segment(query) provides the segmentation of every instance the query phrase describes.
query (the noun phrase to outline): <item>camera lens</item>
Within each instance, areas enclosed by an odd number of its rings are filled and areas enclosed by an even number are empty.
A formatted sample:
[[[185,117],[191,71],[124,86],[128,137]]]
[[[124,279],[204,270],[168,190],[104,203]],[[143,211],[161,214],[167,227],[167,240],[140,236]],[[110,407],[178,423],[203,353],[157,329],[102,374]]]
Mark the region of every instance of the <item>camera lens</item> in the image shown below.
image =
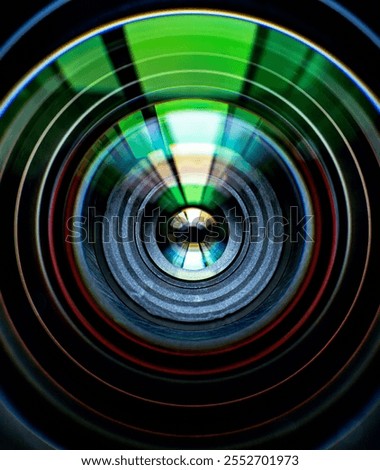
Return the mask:
[[[337,57],[340,49],[328,50],[338,23],[372,51],[373,41],[322,2],[298,2],[291,19],[285,2],[228,2],[225,10],[214,9],[215,1],[179,9],[176,2],[93,2],[93,10],[84,17],[82,0],[57,6],[5,52],[5,61],[48,25],[53,34],[52,45],[44,44],[33,53],[42,56],[6,95],[0,107],[2,126],[0,153],[2,173],[3,301],[0,326],[2,342],[4,405],[52,448],[331,448],[378,406],[376,363],[380,351],[376,260],[379,225],[375,216],[378,197],[378,101],[370,85]],[[70,21],[72,29],[63,28],[62,18]],[[322,35],[319,19],[326,19]],[[315,18],[305,6],[311,3]]]

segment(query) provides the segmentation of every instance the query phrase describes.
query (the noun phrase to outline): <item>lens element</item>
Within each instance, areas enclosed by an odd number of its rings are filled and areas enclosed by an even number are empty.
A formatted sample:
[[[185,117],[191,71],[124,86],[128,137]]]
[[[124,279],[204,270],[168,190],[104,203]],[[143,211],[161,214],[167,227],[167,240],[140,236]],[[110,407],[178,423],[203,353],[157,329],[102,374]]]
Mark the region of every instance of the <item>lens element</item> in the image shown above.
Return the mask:
[[[212,266],[220,257],[224,252],[228,235],[223,227],[218,224],[217,219],[207,212],[197,207],[187,207],[173,215],[165,225],[164,242],[159,245],[165,257],[175,266],[187,270],[196,271],[201,270],[208,266]]]
[[[379,219],[374,216],[379,201],[377,103],[349,71],[315,45],[272,22],[226,12],[203,10],[156,11],[134,18],[127,14],[148,8],[153,1],[92,2],[107,9],[97,17],[86,8],[87,23],[100,26],[66,46],[36,67],[0,109],[2,129],[0,152],[2,179],[3,308],[0,321],[2,378],[13,409],[19,409],[28,423],[59,448],[145,448],[216,448],[263,449],[322,447],[328,438],[358,422],[354,407],[360,408],[376,387],[367,367],[374,359],[379,338],[377,298]],[[232,9],[244,4],[270,7],[273,2],[230,2]],[[289,3],[278,1],[279,10],[289,23]],[[116,23],[98,24],[116,14]],[[65,2],[65,6],[83,5],[85,1]],[[306,26],[312,17],[307,10]]]

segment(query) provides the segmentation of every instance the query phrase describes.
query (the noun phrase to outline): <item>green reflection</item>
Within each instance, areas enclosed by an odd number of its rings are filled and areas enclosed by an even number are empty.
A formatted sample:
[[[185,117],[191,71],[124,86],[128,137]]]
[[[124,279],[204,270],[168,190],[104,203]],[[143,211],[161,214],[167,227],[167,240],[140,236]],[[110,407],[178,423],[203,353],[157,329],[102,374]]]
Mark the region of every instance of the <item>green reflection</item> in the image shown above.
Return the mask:
[[[155,109],[158,122],[150,122],[142,111],[133,112],[120,88],[119,71],[114,67],[101,33],[84,40],[58,56],[28,80],[7,105],[1,109],[1,161],[13,157],[12,170],[21,174],[30,155],[34,158],[30,171],[38,178],[57,147],[66,140],[76,142],[91,129],[108,119],[113,131],[102,144],[97,141],[88,152],[88,158],[97,159],[107,145],[110,160],[117,170],[111,175],[124,174],[138,162],[144,162],[144,172],[156,171],[158,179],[166,180],[179,175],[179,182],[168,187],[164,197],[172,204],[196,205],[217,199],[218,195],[208,180],[188,179],[189,167],[199,173],[208,174],[216,161],[226,168],[237,163],[235,155],[245,155],[244,161],[238,159],[241,171],[248,171],[259,159],[260,142],[238,123],[240,119],[258,130],[266,119],[271,119],[272,126],[285,133],[287,127],[292,126],[311,144],[316,154],[323,154],[327,148],[337,155],[364,135],[368,137],[368,147],[377,148],[378,136],[374,124],[378,114],[376,107],[352,78],[320,52],[285,33],[250,21],[209,13],[185,14],[178,13],[133,21],[121,26],[122,44],[115,42],[113,51],[129,51],[134,63],[125,63],[126,73],[130,67],[132,77],[138,77],[135,89],[130,83],[130,91],[146,94],[144,103]],[[128,105],[125,119],[111,114],[121,105]],[[184,147],[192,144],[192,151],[183,156]],[[213,172],[223,178],[222,168],[213,168]],[[242,97],[243,90],[252,100]],[[183,96],[194,99],[179,100]]]
[[[81,91],[90,86],[93,92],[102,93],[107,93],[120,88],[120,84],[118,80],[109,57],[105,46],[100,36],[94,36],[78,45],[61,56],[57,61],[60,68],[64,75],[75,91]]]
[[[224,90],[239,92],[248,67],[248,63],[257,28],[256,24],[231,18],[209,15],[190,14],[186,15],[164,16],[130,23],[125,26],[125,34],[132,53],[144,93],[157,92],[169,88],[192,87],[196,84],[203,86],[217,86]],[[161,94],[166,97],[165,91]]]

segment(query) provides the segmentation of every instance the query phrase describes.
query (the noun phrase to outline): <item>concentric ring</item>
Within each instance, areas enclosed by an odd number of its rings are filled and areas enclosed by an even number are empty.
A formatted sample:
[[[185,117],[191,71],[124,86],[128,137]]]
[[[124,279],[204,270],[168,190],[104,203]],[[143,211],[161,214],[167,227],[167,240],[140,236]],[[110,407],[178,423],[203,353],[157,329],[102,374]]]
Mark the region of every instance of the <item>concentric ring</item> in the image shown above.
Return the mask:
[[[89,448],[169,448],[278,448],[327,446],[338,437],[369,399],[377,401],[378,380],[367,380],[379,347],[378,299],[373,290],[376,280],[376,243],[379,227],[375,216],[379,147],[376,120],[380,108],[374,96],[348,70],[309,41],[268,21],[233,12],[201,10],[167,10],[106,22],[55,53],[6,98],[0,111],[4,125],[1,140],[2,197],[5,201],[3,306],[1,332],[10,380],[3,382],[6,397],[42,438],[55,447],[75,448],[80,434]],[[30,408],[32,400],[57,423],[57,427]],[[15,389],[26,382],[30,399],[24,404]],[[354,396],[358,406],[348,406]]]

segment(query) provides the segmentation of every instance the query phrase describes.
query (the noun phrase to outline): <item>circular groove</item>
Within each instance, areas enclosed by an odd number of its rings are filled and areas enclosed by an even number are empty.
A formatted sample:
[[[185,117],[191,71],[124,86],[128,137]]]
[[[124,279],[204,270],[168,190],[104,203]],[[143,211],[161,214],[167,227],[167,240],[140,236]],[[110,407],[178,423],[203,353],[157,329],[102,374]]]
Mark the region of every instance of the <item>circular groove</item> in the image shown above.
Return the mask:
[[[375,97],[344,67],[306,40],[270,22],[230,12],[201,10],[152,13],[103,24],[50,57],[6,97],[0,110],[4,125],[1,138],[2,194],[5,205],[3,307],[0,325],[5,368],[12,379],[4,382],[4,393],[40,436],[53,446],[73,448],[78,434],[83,434],[88,449],[102,444],[114,448],[278,448],[280,441],[286,447],[321,447],[337,441],[368,397],[376,397],[378,380],[368,378],[379,347],[379,318],[375,264],[379,226],[375,216],[379,149],[376,123],[379,107]],[[61,425],[54,429],[23,403],[14,389],[28,378],[30,394],[46,413],[52,412]],[[358,405],[348,406],[356,396]]]

